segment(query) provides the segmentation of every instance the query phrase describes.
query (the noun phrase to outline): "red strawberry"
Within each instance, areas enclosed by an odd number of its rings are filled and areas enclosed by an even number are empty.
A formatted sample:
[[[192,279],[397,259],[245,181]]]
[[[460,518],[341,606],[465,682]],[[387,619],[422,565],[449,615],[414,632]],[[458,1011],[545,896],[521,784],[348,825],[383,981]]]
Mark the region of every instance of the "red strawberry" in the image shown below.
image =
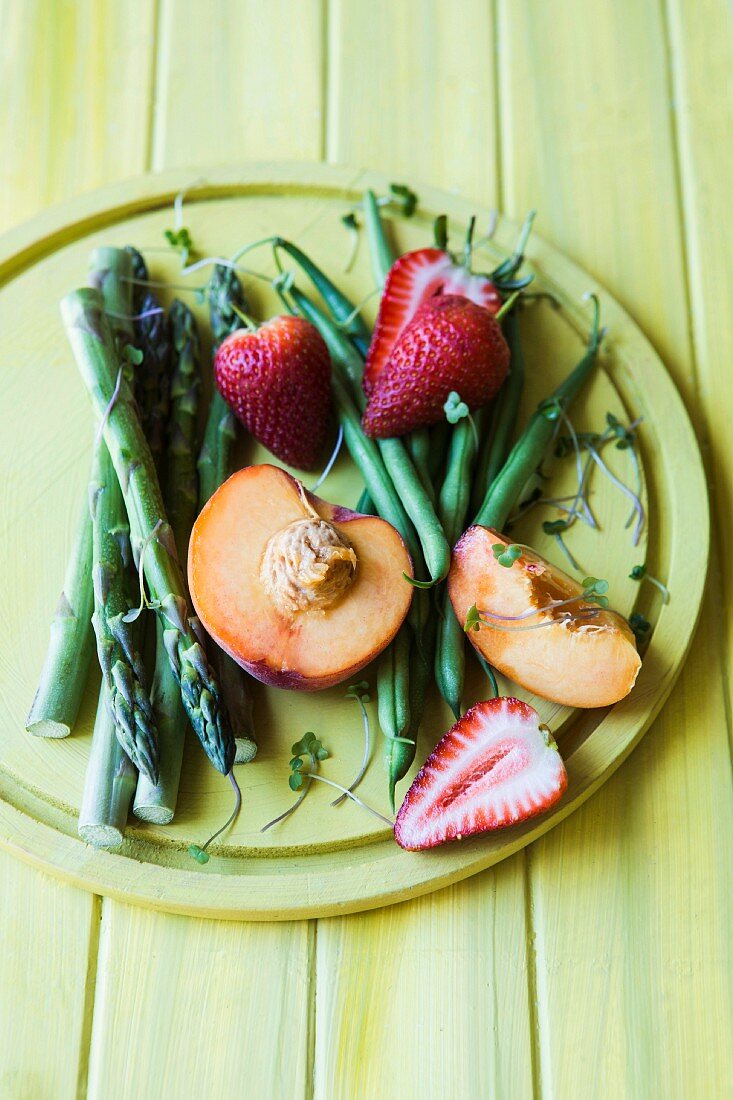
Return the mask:
[[[448,252],[435,248],[425,248],[399,256],[389,271],[381,300],[373,336],[367,355],[364,373],[364,389],[367,396],[386,363],[388,358],[401,333],[413,318],[420,305],[437,293],[463,296],[495,313],[501,307],[501,298],[497,289],[487,277],[470,273],[465,267],[459,266]]]
[[[398,813],[395,825],[395,836],[401,847],[410,850],[427,849],[451,839],[458,839],[523,821],[544,811],[557,802],[567,787],[566,769],[548,730],[541,728],[537,710],[517,699],[504,697],[475,704],[443,737],[414,780]]]
[[[445,417],[443,406],[452,390],[471,408],[483,405],[495,395],[508,373],[510,353],[499,324],[488,310],[463,297],[438,295],[422,305],[400,337],[372,388],[363,419],[363,429],[368,436],[381,438],[399,435],[438,422]]]
[[[220,392],[235,414],[248,430],[280,460],[299,469],[310,470],[317,466],[325,444],[331,403],[330,388],[331,363],[326,345],[316,328],[303,318],[288,316],[278,316],[255,329],[239,329],[224,340],[217,351],[214,364],[215,381]]]

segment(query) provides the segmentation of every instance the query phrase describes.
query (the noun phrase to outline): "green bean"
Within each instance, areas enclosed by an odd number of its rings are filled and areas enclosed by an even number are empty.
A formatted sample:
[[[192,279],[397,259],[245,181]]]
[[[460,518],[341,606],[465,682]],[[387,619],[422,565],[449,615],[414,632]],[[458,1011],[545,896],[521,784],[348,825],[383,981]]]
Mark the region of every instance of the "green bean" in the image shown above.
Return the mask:
[[[371,190],[367,190],[363,197],[363,205],[366,228],[375,285],[381,289],[385,282],[390,269],[396,258],[396,254],[387,237],[375,193]]]
[[[273,246],[275,250],[279,248],[288,253],[298,264],[314,285],[323,299],[331,315],[341,331],[347,336],[362,355],[366,355],[371,338],[371,332],[354,305],[311,258],[293,243],[282,238],[276,238]]]
[[[467,417],[458,422],[453,429],[446,474],[439,497],[438,514],[451,545],[456,542],[463,530],[470,502],[471,471],[477,455],[476,438],[480,438],[486,416],[486,409],[479,409],[474,415],[473,425]],[[434,671],[438,689],[458,720],[461,713],[461,700],[465,675],[465,637],[452,608],[446,589],[440,593],[440,613],[437,625],[437,636]]]
[[[368,490],[365,487],[360,496],[355,509],[356,512],[363,515],[376,515],[376,510],[374,504]]]
[[[410,721],[409,664],[409,655],[412,636],[412,630],[408,623],[404,623],[394,640],[380,656],[377,673],[378,709],[379,723],[388,745],[387,757],[389,761],[389,746],[394,743],[395,739],[404,737]]]
[[[566,409],[584,384],[595,363],[602,335],[599,325],[600,310],[598,301],[594,294],[594,317],[587,350],[573,371],[556,389],[548,399],[542,402],[517,441],[499,473],[488,488],[483,502],[474,520],[474,524],[499,529],[503,528],[523,489],[540,464],[555,431],[555,423],[560,410]]]
[[[518,314],[515,308],[507,315],[504,325],[505,335],[511,352],[510,371],[493,408],[490,427],[484,438],[473,481],[471,508],[474,513],[479,509],[488,489],[501,469],[509,453],[511,441],[515,428],[524,384],[525,368],[519,336]]]
[[[427,495],[434,505],[436,500],[435,490],[429,468],[429,464],[431,449],[431,434],[428,428],[414,430],[406,439],[406,444],[414,466]]]
[[[420,639],[412,632],[409,660],[409,723],[405,730],[405,740],[391,741],[388,746],[387,760],[389,780],[389,794],[391,806],[395,809],[395,788],[408,772],[416,755],[417,740],[423,716],[433,663],[433,654],[436,636],[436,612],[430,613],[430,592],[416,591],[414,601],[426,605],[426,624]]]
[[[437,482],[444,468],[452,429],[447,420],[443,420],[430,429],[430,450],[428,460],[428,472],[432,482],[437,490]]]

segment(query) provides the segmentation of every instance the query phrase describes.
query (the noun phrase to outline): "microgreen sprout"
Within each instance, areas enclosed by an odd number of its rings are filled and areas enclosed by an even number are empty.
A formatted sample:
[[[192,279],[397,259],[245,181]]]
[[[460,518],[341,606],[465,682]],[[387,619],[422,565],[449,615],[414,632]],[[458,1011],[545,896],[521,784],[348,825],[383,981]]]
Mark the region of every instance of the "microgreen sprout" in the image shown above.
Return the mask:
[[[645,564],[641,564],[633,567],[629,577],[631,579],[640,582],[645,579],[659,590],[664,604],[669,602],[670,597],[668,588],[659,580],[648,572]]]
[[[193,249],[193,241],[189,229],[183,225],[181,228],[175,230],[171,229],[166,229],[163,234],[170,246],[178,251],[180,255],[182,267],[186,267]]]
[[[349,273],[354,264],[358,250],[360,240],[359,225],[356,215],[353,211],[342,216],[341,221],[344,226],[348,231],[351,238],[351,244],[349,253],[344,269],[344,273]]]
[[[235,803],[234,808],[230,816],[222,827],[218,830],[201,846],[195,844],[191,844],[188,849],[189,854],[200,864],[206,864],[209,860],[209,856],[207,850],[214,840],[218,837],[234,822],[238,815],[241,808],[242,800],[241,791],[235,778],[231,770],[227,776],[235,792]]]
[[[517,615],[508,615],[486,610],[479,610],[475,604],[469,608],[464,625],[464,631],[479,630],[483,623],[500,630],[521,630],[532,629],[557,623],[567,623],[571,621],[585,621],[594,619],[598,614],[598,609],[606,609],[609,605],[607,594],[609,586],[606,580],[586,576],[582,583],[584,589],[580,594],[561,600],[552,600],[543,606],[529,608]],[[594,604],[593,608],[582,608],[572,613],[562,612],[559,616],[526,626],[514,625],[547,611],[554,611],[576,603],[579,601]]]
[[[446,419],[450,424],[454,425],[462,419],[467,418],[471,427],[476,449],[479,447],[479,440],[477,431],[474,420],[470,413],[469,406],[464,402],[456,391],[451,391],[443,407]]]
[[[316,492],[325,481],[329,475],[339,455],[343,442],[344,437],[343,426],[340,424],[337,437],[333,450],[322,472],[310,490],[312,492]]]
[[[404,217],[408,218],[412,216],[417,208],[418,200],[417,194],[413,191],[407,185],[395,183],[389,184],[389,195],[385,203],[383,199],[378,200],[380,205],[396,205]]]
[[[346,698],[355,700],[359,706],[361,712],[364,732],[364,750],[361,764],[355,778],[348,786],[347,790],[351,792],[359,785],[368,767],[371,750],[370,724],[366,706],[370,699],[368,692],[370,687],[366,681],[361,681],[350,686],[346,693]],[[342,803],[348,795],[343,793],[330,804],[336,806]]]
[[[448,247],[448,230],[447,217],[444,213],[436,217],[433,224],[434,247],[443,251],[447,251]]]
[[[510,569],[514,564],[522,555],[522,547],[516,544],[505,545],[501,543],[492,544],[492,551],[498,563],[502,566]]]
[[[634,612],[630,617],[628,621],[631,629],[634,634],[638,644],[640,644],[646,641],[651,631],[651,625],[645,617],[640,612]]]
[[[292,755],[289,762],[290,774],[288,781],[290,788],[293,792],[300,791],[298,799],[282,814],[273,819],[260,829],[264,832],[288,817],[296,811],[306,796],[310,787],[310,782],[316,775],[320,761],[324,760],[329,756],[329,752],[312,731],[307,731],[300,740],[291,746]],[[303,767],[307,761],[310,768],[304,773]]]

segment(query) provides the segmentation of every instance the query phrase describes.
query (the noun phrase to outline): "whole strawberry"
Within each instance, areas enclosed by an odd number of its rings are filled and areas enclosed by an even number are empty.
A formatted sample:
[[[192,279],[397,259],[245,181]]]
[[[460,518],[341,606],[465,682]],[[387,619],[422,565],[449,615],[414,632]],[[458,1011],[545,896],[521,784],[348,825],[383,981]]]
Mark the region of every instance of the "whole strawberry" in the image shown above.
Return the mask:
[[[235,414],[255,438],[286,464],[305,470],[316,469],[325,444],[331,405],[330,388],[331,363],[327,348],[316,328],[304,319],[290,316],[278,316],[256,328],[237,330],[224,340],[217,350],[214,365],[215,384]]]
[[[510,353],[499,324],[489,310],[461,296],[439,294],[423,304],[397,340],[383,368],[374,381],[363,418],[363,429],[368,436],[383,438],[405,434],[415,429],[437,423],[445,417],[444,405],[453,390],[471,409],[483,405],[495,395],[508,373]]]

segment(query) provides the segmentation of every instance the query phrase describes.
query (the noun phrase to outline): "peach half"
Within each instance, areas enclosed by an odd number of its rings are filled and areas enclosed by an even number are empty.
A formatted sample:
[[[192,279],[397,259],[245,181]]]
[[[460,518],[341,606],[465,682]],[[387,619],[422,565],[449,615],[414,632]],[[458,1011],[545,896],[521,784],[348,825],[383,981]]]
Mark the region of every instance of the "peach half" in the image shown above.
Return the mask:
[[[188,575],[192,601],[203,626],[219,645],[259,681],[278,687],[309,691],[327,688],[353,676],[389,644],[408,613],[413,589],[402,574],[413,575],[410,557],[398,532],[384,520],[354,512],[312,496],[297,479],[276,466],[265,464],[245,468],[232,475],[213,495],[196,520],[189,545]]]
[[[481,615],[480,629],[467,631],[471,642],[489,663],[518,684],[544,698],[570,707],[589,708],[611,705],[627,695],[635,682],[641,663],[630,628],[623,617],[580,598],[584,590],[581,585],[529,548],[523,547],[521,555],[510,568],[499,563],[493,549],[496,544],[511,545],[505,537],[492,529],[474,525],[463,534],[453,551],[448,583],[449,595],[459,621],[463,626],[473,605]],[[548,607],[553,601],[573,601],[560,607]]]

